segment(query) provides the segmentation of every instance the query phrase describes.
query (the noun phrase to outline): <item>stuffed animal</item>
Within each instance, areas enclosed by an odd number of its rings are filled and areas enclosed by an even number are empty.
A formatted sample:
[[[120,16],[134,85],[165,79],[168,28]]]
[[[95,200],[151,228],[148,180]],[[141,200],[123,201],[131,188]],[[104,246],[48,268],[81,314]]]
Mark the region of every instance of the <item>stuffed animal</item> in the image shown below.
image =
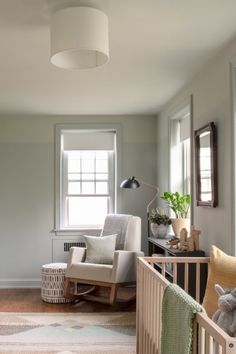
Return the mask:
[[[219,294],[218,305],[219,309],[213,314],[212,320],[227,333],[232,337],[236,337],[236,288],[229,290],[231,289],[223,289],[220,285],[216,284],[215,287],[216,292]]]

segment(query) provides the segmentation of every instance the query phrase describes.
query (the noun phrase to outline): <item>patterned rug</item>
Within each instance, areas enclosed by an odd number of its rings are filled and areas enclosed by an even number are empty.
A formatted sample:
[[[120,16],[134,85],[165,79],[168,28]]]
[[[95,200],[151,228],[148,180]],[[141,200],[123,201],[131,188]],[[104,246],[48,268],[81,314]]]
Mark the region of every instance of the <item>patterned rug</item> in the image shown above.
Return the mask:
[[[0,353],[28,354],[32,353],[63,354],[135,354],[135,313],[128,312],[124,313],[40,313],[0,313]]]

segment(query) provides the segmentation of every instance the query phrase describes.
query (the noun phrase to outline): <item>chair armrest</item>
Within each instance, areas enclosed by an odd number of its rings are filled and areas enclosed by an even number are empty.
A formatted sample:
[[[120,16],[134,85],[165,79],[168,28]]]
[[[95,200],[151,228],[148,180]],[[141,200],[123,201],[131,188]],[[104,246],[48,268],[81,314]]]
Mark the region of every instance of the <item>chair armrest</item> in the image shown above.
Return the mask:
[[[86,248],[78,247],[71,247],[69,251],[68,261],[67,266],[68,268],[71,267],[72,264],[83,262],[85,258],[86,254]]]
[[[113,266],[111,280],[112,278],[112,282],[117,283],[133,282],[136,281],[136,265],[137,257],[141,257],[144,256],[144,252],[139,252],[125,251],[121,250],[123,251],[115,251],[114,253]]]

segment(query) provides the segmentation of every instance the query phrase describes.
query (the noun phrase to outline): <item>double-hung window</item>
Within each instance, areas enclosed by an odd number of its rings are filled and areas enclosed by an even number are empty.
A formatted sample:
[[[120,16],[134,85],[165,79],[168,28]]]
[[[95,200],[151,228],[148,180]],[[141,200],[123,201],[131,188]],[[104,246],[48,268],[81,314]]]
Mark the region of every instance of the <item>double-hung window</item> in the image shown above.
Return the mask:
[[[59,161],[60,181],[58,191],[60,196],[59,201],[59,207],[57,213],[57,228],[62,229],[84,229],[101,228],[107,214],[115,212],[115,186],[116,178],[115,174],[116,158],[116,132],[111,130],[95,129],[61,129],[59,136],[60,157]]]

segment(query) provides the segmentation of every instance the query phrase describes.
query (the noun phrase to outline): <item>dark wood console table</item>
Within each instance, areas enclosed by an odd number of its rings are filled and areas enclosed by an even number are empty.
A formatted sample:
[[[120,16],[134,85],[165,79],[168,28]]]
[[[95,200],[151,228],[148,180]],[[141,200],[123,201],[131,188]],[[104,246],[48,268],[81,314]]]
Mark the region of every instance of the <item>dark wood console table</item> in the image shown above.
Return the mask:
[[[201,250],[195,251],[183,251],[177,248],[171,248],[167,243],[169,239],[168,238],[162,239],[160,238],[150,237],[148,238],[149,250],[149,256],[152,256],[154,254],[166,257],[205,257],[205,252]],[[194,264],[190,264],[189,269],[189,291],[190,295],[194,296],[195,292],[196,276],[196,267]],[[200,270],[201,283],[200,298],[202,302],[205,291],[207,276],[207,266],[204,264],[202,264]],[[183,288],[184,286],[184,264],[179,264],[177,269],[178,273],[177,280],[177,284]],[[173,281],[171,263],[166,268],[166,275],[167,279],[171,282]],[[161,268],[159,264],[154,267],[161,272]]]

